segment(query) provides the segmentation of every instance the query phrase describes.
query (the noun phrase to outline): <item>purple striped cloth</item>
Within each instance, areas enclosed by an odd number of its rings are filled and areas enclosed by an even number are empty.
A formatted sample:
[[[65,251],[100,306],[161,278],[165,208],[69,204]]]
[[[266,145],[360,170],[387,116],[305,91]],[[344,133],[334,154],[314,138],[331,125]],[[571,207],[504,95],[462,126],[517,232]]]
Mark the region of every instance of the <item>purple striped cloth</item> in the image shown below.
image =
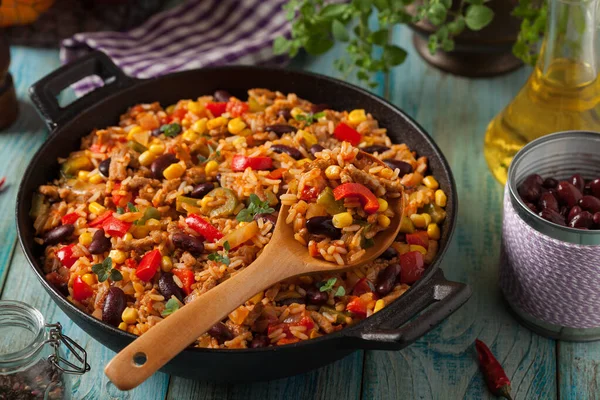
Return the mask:
[[[273,55],[272,42],[279,36],[289,36],[290,26],[282,7],[288,0],[188,0],[173,8],[155,15],[137,28],[124,32],[101,32],[79,33],[61,43],[61,62],[67,63],[93,50],[99,50],[105,53],[128,75],[138,78],[150,78],[177,71],[224,64],[284,64],[286,57]],[[90,77],[74,84],[75,93],[80,96],[102,84],[99,78]]]

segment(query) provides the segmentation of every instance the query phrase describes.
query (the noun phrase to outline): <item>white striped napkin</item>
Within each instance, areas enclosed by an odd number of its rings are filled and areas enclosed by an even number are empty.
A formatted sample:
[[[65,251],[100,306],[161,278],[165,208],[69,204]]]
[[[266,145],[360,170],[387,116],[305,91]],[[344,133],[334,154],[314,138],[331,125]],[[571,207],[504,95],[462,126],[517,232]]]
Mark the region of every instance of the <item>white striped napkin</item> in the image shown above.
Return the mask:
[[[285,11],[281,9],[287,0],[189,0],[173,8],[155,15],[137,28],[124,32],[101,32],[79,33],[61,43],[61,62],[67,63],[92,50],[99,50],[105,53],[128,75],[138,78],[149,78],[177,71],[230,63],[243,64],[283,64],[287,59],[282,56],[275,56],[272,51],[272,42],[279,36],[289,36],[290,24],[285,18]],[[87,78],[74,85],[75,91],[79,96],[102,84],[98,80]]]

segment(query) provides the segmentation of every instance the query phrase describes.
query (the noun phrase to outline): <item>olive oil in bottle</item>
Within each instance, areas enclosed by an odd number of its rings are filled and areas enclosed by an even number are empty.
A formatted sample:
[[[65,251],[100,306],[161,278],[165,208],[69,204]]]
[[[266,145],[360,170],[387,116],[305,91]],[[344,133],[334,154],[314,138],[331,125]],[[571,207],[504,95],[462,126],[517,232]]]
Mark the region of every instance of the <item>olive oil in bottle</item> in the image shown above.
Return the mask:
[[[596,7],[599,0],[550,0],[547,29],[538,63],[525,85],[507,107],[496,116],[489,124],[485,135],[484,152],[489,169],[497,180],[504,184],[507,178],[507,170],[515,153],[528,142],[547,134],[568,130],[581,130],[600,131],[600,87],[596,59]]]

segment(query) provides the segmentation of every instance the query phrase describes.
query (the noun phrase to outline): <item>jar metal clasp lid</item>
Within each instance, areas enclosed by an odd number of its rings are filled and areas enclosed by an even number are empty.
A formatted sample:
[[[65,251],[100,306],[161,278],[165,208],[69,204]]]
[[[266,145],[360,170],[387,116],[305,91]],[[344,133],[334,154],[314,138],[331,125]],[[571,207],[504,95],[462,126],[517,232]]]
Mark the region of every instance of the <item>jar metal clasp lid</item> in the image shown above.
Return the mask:
[[[87,353],[84,348],[79,345],[72,339],[62,333],[62,325],[58,322],[55,324],[45,324],[45,327],[49,329],[49,334],[48,339],[44,342],[49,344],[54,349],[54,353],[49,356],[49,360],[54,366],[56,368],[64,373],[78,375],[82,375],[90,370],[90,366],[87,362]],[[69,361],[60,355],[60,347],[62,343],[77,360],[79,365]]]

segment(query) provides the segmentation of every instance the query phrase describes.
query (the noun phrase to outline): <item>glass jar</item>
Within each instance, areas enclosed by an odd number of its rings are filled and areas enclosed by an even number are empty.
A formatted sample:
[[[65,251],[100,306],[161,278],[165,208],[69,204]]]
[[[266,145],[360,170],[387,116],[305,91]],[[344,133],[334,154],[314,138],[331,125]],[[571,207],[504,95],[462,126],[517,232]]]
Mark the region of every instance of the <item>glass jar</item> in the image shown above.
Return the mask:
[[[1,300],[0,305],[0,400],[23,400],[36,399],[53,400],[70,398],[69,374],[80,375],[90,370],[85,350],[71,339],[63,334],[61,324],[46,324],[43,317],[39,311],[23,302],[7,300]],[[61,343],[69,351],[70,357],[77,360],[72,362],[61,356]]]

